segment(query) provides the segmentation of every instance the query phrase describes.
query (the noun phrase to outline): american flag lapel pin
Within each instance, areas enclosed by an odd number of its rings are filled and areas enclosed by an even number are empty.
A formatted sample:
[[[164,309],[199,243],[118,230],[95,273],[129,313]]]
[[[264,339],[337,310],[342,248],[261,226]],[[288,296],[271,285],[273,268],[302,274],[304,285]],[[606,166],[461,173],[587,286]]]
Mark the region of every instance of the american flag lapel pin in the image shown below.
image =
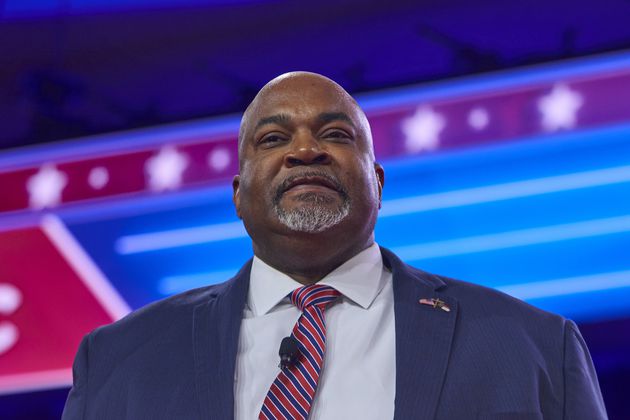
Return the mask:
[[[434,308],[438,308],[446,312],[450,312],[450,307],[443,301],[438,298],[431,298],[429,299],[425,298],[421,298],[419,301],[420,304],[431,306]]]

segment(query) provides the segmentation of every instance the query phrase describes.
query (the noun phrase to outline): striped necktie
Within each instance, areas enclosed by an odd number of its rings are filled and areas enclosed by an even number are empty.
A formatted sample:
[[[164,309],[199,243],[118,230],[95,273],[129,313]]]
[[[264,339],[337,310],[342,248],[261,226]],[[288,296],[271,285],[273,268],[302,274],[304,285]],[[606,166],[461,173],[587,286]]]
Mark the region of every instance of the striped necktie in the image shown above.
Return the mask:
[[[314,284],[298,288],[290,294],[291,302],[301,310],[302,314],[295,325],[291,335],[297,342],[300,353],[299,359],[293,366],[281,370],[269,390],[265,399],[258,420],[304,420],[308,417],[316,390],[324,356],[326,332],[324,318],[324,311],[327,305],[341,294],[330,286]]]

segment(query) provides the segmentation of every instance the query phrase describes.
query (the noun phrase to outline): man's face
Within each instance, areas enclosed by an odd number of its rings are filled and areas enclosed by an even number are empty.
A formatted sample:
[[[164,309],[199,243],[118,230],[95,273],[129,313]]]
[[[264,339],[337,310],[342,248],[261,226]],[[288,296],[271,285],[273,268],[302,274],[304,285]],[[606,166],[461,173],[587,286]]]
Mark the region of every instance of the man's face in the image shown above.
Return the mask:
[[[374,163],[369,126],[362,112],[354,102],[340,87],[321,77],[307,75],[289,77],[274,84],[260,94],[247,112],[243,122],[240,149],[240,175],[234,180],[234,200],[237,210],[254,242],[273,232],[286,235],[292,232],[315,233],[336,229],[349,235],[372,231],[380,203],[383,174],[382,169]]]

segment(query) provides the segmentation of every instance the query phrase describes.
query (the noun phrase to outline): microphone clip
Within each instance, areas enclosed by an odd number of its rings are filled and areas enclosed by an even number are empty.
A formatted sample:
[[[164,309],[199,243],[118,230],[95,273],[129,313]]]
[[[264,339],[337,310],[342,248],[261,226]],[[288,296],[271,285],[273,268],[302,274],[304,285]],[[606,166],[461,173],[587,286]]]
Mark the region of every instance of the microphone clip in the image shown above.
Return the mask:
[[[283,370],[289,369],[295,365],[299,359],[300,353],[298,342],[293,336],[290,336],[283,338],[279,350],[280,362],[278,367]]]

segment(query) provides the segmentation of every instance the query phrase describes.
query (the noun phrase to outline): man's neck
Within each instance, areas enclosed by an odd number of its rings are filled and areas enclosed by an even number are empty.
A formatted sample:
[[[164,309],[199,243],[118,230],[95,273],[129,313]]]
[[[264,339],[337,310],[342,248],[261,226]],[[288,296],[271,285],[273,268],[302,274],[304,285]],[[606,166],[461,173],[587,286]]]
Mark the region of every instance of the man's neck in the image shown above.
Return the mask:
[[[298,282],[305,285],[313,284],[319,281],[335,269],[374,243],[374,239],[372,235],[367,241],[361,243],[349,244],[345,248],[327,241],[315,241],[298,238],[285,239],[281,246],[271,246],[259,247],[254,242],[254,252],[257,257],[272,267],[284,273]]]

